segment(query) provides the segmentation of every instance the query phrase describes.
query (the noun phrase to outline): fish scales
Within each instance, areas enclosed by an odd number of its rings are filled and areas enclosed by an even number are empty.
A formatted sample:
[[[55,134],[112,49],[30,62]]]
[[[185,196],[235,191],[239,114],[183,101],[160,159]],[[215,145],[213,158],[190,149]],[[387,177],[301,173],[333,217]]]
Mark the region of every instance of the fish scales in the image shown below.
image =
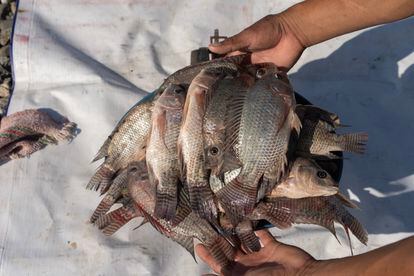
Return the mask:
[[[260,179],[266,172],[275,168],[273,174],[277,177],[283,172],[286,161],[286,155],[291,129],[295,127],[296,117],[292,108],[295,104],[294,96],[291,87],[277,78],[277,76],[271,70],[268,74],[260,79],[247,91],[242,110],[239,128],[238,142],[240,145],[240,160],[243,165],[240,174],[231,182],[219,191],[217,195],[226,211],[230,213],[230,217],[233,217],[233,221],[240,221],[242,217],[251,212],[256,201],[258,183]]]
[[[181,126],[179,140],[179,151],[182,167],[182,175],[186,175],[186,180],[188,188],[192,210],[204,218],[215,220],[217,215],[216,207],[214,202],[213,195],[208,182],[209,178],[205,163],[205,159],[203,133],[203,127],[204,117],[209,101],[215,91],[218,81],[222,79],[227,75],[237,74],[237,67],[225,67],[218,67],[203,69],[193,80],[188,90],[187,96],[184,109],[184,118]]]
[[[97,160],[104,155],[105,159],[89,182],[87,188],[96,190],[101,189],[101,193],[105,192],[110,186],[117,171],[127,167],[128,163],[135,160],[139,160],[145,157],[146,145],[151,126],[151,116],[153,107],[155,94],[153,92],[142,100],[127,112],[117,125],[112,133],[98,152],[97,157],[93,160]]]
[[[218,176],[222,171],[223,166],[225,166],[232,160],[225,160],[225,153],[224,149],[226,137],[226,121],[228,109],[234,97],[238,97],[247,91],[248,87],[245,83],[248,77],[247,75],[242,78],[238,77],[238,78],[225,79],[220,81],[214,94],[207,108],[204,119],[203,131],[204,137],[205,159],[207,169],[210,169],[213,175]]]
[[[332,158],[336,158],[338,157],[331,152],[338,151],[347,151],[355,153],[363,153],[365,149],[365,145],[368,139],[368,135],[364,133],[336,134],[335,131],[336,126],[340,126],[338,117],[334,114],[317,108],[305,106],[302,106],[298,109],[302,116],[302,128],[297,145],[296,152],[302,156],[307,156],[318,155]]]

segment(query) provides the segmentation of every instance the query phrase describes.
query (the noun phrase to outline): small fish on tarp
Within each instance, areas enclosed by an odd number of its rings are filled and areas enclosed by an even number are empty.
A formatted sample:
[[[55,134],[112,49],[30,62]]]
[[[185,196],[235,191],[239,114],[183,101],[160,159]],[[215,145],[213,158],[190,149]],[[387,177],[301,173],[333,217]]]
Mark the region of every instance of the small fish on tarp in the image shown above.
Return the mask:
[[[359,133],[339,134],[335,133],[335,129],[341,125],[338,116],[334,114],[312,106],[297,106],[296,111],[301,116],[302,128],[296,147],[296,154],[306,157],[310,157],[321,156],[331,158],[338,158],[337,155],[333,154],[334,151],[343,151],[361,154],[364,153],[366,144],[368,139],[368,134],[364,133]]]
[[[182,86],[170,84],[165,90],[154,105],[152,116],[152,126],[147,147],[147,151],[146,158],[150,180],[157,190],[155,209],[154,213],[157,217],[169,220],[173,218],[175,214],[177,203],[178,186],[181,179],[177,146],[178,137],[181,125],[183,109],[186,95],[186,91]]]
[[[74,123],[63,117],[63,122],[57,122],[45,111],[34,109],[23,110],[2,118],[0,124],[0,162],[2,163],[14,159],[27,157],[50,144],[57,144],[61,141],[71,141],[77,135],[77,125]]]

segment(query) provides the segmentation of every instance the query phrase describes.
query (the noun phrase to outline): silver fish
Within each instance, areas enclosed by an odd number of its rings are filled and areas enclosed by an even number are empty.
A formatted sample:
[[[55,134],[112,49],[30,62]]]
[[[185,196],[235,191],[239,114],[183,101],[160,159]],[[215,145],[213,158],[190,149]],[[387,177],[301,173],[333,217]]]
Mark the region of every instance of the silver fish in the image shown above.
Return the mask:
[[[327,172],[320,167],[312,160],[301,158],[300,157],[295,160],[287,178],[277,185],[270,193],[269,197],[276,197],[299,198],[321,196],[329,196],[338,193],[338,185]]]
[[[299,106],[295,109],[301,115],[302,128],[296,148],[296,154],[305,157],[325,156],[331,158],[339,158],[331,152],[336,151],[344,151],[362,154],[364,152],[366,143],[368,139],[368,135],[364,133],[336,134],[335,131],[336,127],[342,126],[337,115],[312,106]]]
[[[210,99],[215,91],[217,83],[227,75],[237,74],[237,65],[232,68],[226,67],[220,68],[217,67],[204,69],[196,76],[189,87],[183,113],[184,117],[180,132],[178,143],[179,154],[182,166],[182,175],[186,175],[186,180],[188,187],[191,205],[192,210],[199,214],[201,217],[213,220],[217,215],[216,207],[214,202],[213,195],[208,182],[208,172],[205,166],[204,141],[203,138],[203,122],[205,113]]]
[[[147,149],[146,157],[150,180],[157,188],[155,211],[155,216],[169,220],[174,217],[177,203],[177,187],[180,181],[180,169],[178,160],[177,143],[179,133],[182,119],[183,108],[187,91],[180,86],[176,85],[170,85],[164,91],[155,104],[152,116],[152,127]]]
[[[239,154],[242,167],[240,174],[232,181],[217,193],[218,199],[235,225],[253,210],[257,199],[258,185],[261,178],[266,178],[270,188],[274,185],[283,173],[287,160],[286,156],[291,130],[295,129],[299,134],[300,122],[294,111],[295,101],[293,91],[289,84],[279,79],[278,71],[275,67],[266,69],[260,68],[261,78],[248,90],[234,116],[240,118],[240,123],[233,129],[239,129],[234,136],[234,140],[230,139],[230,147],[237,143],[240,145]]]
[[[143,159],[145,156],[147,141],[151,126],[151,116],[156,94],[152,93],[145,97],[127,112],[117,125],[111,134],[100,149],[93,162],[105,157],[104,162],[100,166],[87,185],[87,189],[92,189],[97,190],[101,187],[101,194],[107,190],[111,184],[116,173],[120,170],[127,167],[130,162]]]

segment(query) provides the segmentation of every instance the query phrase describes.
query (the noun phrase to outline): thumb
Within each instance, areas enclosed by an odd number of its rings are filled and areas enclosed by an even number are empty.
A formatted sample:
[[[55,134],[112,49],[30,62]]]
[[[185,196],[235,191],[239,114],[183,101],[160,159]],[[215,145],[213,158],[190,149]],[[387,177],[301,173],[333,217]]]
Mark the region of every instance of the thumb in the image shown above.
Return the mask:
[[[245,31],[243,31],[238,34],[226,39],[223,41],[219,43],[210,44],[208,47],[212,52],[219,54],[224,54],[236,51],[242,51],[248,48],[248,47],[250,43],[245,34]]]

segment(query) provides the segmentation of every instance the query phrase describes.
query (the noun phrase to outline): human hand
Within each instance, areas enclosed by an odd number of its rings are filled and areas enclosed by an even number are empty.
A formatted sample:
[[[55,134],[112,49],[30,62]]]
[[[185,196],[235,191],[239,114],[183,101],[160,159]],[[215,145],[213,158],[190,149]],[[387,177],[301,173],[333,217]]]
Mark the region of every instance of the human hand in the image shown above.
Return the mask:
[[[223,272],[220,266],[209,253],[207,249],[202,244],[198,244],[195,249],[198,256],[212,268],[217,273],[223,275],[295,275],[304,271],[309,267],[313,265],[316,261],[313,257],[304,251],[297,247],[283,244],[275,240],[273,236],[266,230],[260,230],[255,233],[259,237],[262,247],[260,251],[246,255],[241,252],[236,253],[235,264],[231,267],[230,271],[225,267]]]
[[[283,19],[283,15],[278,14],[276,15],[268,15],[236,35],[229,38],[218,44],[213,44],[209,45],[209,49],[213,52],[220,54],[234,54],[242,52],[251,52],[251,63],[271,62],[283,69],[287,71],[293,66],[301,55],[305,48],[288,26]]]

